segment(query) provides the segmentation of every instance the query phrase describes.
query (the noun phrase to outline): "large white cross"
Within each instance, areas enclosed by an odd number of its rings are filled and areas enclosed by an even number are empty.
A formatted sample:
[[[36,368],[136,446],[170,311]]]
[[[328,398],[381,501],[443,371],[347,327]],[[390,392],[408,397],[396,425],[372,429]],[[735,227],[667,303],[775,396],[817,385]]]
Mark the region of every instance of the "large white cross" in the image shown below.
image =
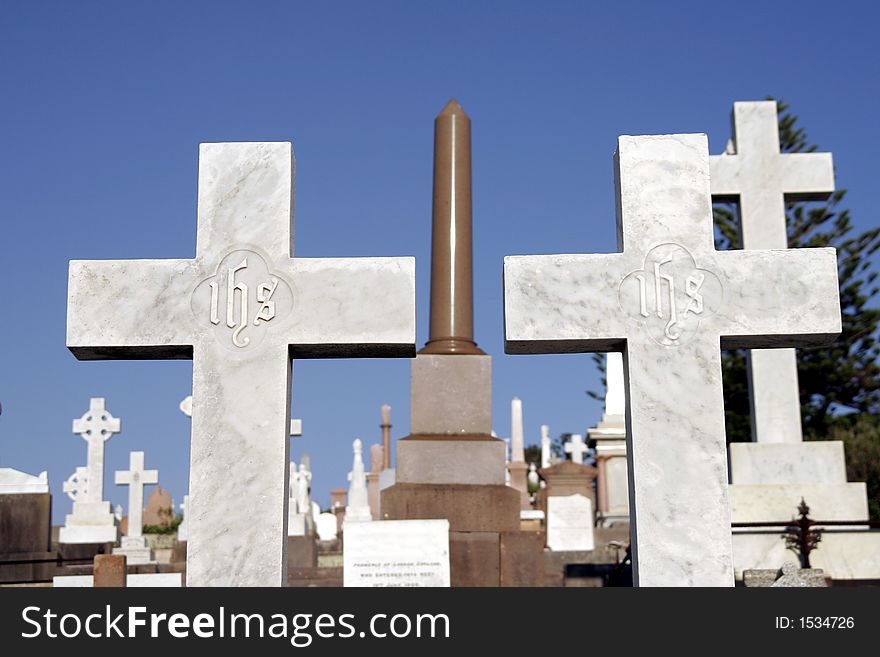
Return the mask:
[[[579,434],[572,434],[570,440],[564,444],[564,449],[565,453],[570,454],[574,463],[583,464],[583,460],[584,454],[589,450],[583,439],[583,436]]]
[[[410,356],[415,354],[414,258],[293,258],[293,155],[290,143],[214,143],[200,146],[197,243],[195,259],[114,261],[74,261],[70,262],[67,345],[79,359],[193,359],[193,397],[187,585],[285,586],[286,580],[291,358]]]
[[[144,489],[146,485],[158,484],[158,470],[144,470],[144,452],[130,452],[130,466],[128,471],[115,471],[115,484],[120,485],[129,485],[128,510],[128,523],[126,535],[129,538],[136,538],[142,536],[144,498]]]
[[[88,447],[87,458],[87,487],[83,495],[77,497],[76,501],[83,502],[103,502],[104,457],[105,442],[111,438],[113,434],[120,432],[120,420],[114,417],[106,410],[104,398],[91,398],[89,410],[80,418],[73,420],[73,433],[80,435],[87,443]]]
[[[510,353],[625,352],[626,408],[634,579],[638,585],[731,586],[733,577],[720,349],[812,344],[832,339],[841,330],[835,249],[716,251],[714,247],[707,138],[702,134],[619,138],[615,162],[619,254],[516,256],[505,258],[505,349]]]
[[[710,157],[712,196],[717,201],[737,201],[742,246],[747,249],[783,249],[788,247],[785,202],[826,199],[834,190],[834,173],[831,153],[780,153],[777,107],[776,101],[735,102],[732,117],[732,137],[727,153]],[[753,441],[795,443],[802,441],[801,410],[795,351],[791,349],[751,350],[748,359]]]

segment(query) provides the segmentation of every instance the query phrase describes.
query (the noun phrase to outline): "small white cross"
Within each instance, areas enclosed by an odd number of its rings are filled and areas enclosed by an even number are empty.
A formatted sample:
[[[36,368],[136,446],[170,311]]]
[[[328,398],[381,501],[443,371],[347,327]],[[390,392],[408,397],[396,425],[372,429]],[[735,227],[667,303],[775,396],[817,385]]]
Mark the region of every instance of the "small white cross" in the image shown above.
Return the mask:
[[[583,436],[579,434],[572,434],[570,440],[564,444],[565,453],[570,454],[574,463],[582,464],[584,455],[588,450],[588,446],[584,443]]]
[[[158,484],[158,470],[144,470],[144,452],[130,452],[130,467],[128,471],[116,471],[115,476],[115,484],[120,485],[129,485],[129,504],[127,537],[138,537],[142,536],[144,485]]]

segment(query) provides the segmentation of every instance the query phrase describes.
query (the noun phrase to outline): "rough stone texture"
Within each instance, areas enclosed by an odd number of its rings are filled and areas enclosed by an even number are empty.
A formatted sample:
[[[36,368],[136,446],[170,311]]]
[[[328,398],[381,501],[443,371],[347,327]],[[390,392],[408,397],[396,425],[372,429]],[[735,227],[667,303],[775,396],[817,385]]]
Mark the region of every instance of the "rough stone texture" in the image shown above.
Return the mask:
[[[791,563],[786,563],[781,569],[747,570],[743,573],[743,582],[745,587],[828,587],[825,574],[821,569],[802,569]]]
[[[0,553],[8,554],[21,553],[44,552],[50,550],[51,494],[45,493],[0,494]]]
[[[293,569],[317,567],[318,563],[318,555],[314,536],[288,536],[288,570]]]
[[[743,249],[787,249],[785,202],[826,199],[834,190],[834,171],[831,153],[780,153],[777,111],[777,101],[735,102],[732,114],[732,136],[726,153],[710,157],[712,197],[720,201],[737,201]],[[752,350],[749,354],[749,378],[751,395],[753,439],[763,443],[794,443],[802,441],[800,404],[795,351],[791,349],[781,350]]]
[[[492,384],[491,380],[492,372],[491,357],[484,355],[445,355],[419,354],[411,363],[411,411],[410,434],[443,434],[452,433],[475,434],[490,434],[492,430],[491,399]]]
[[[641,586],[731,586],[733,582],[727,463],[719,348],[770,348],[816,344],[832,340],[841,330],[835,249],[715,251],[714,245],[707,136],[703,135],[669,135],[648,137],[620,137],[616,159],[619,254],[521,256],[505,258],[505,343],[508,353],[624,351],[627,392],[627,429],[630,440],[634,580]]]
[[[729,447],[730,459],[731,483],[735,485],[764,484],[847,484],[846,467],[843,441],[809,441],[802,443],[731,443]]]
[[[868,519],[868,511],[866,487],[864,483],[849,483],[847,484],[798,484],[776,485],[739,485],[730,487],[731,520],[735,523],[756,522],[783,522],[797,517],[797,508],[802,498],[806,501],[810,508],[810,517],[815,520],[834,521],[842,520],[861,521]]]
[[[500,532],[500,587],[543,587],[545,582],[543,557],[544,547],[544,533],[539,531]]]
[[[183,579],[181,573],[170,573],[140,573],[128,574],[126,578],[126,588],[179,588],[183,586]],[[93,575],[72,575],[70,576],[57,576],[53,578],[53,586],[57,588],[88,588],[93,587]]]
[[[498,532],[454,532],[450,533],[450,571],[452,587],[499,587],[501,580],[500,551],[500,536]]]
[[[286,548],[287,538],[291,357],[413,356],[415,350],[414,265],[413,258],[293,258],[293,155],[290,143],[219,143],[200,146],[197,243],[195,259],[111,261],[71,261],[69,271],[67,345],[79,359],[160,358],[193,359],[192,439],[187,579],[189,585],[282,586],[287,580]]]
[[[93,586],[96,588],[106,587],[113,588],[124,588],[126,585],[126,573],[127,559],[125,555],[97,555],[94,560],[93,581]]]
[[[382,492],[383,519],[435,519],[444,518],[450,520],[450,532],[489,532],[512,531],[519,529],[519,493],[508,486],[398,484]]]
[[[343,586],[343,566],[336,567],[298,568],[293,568],[289,570],[288,579],[288,587],[333,587],[338,588]]]

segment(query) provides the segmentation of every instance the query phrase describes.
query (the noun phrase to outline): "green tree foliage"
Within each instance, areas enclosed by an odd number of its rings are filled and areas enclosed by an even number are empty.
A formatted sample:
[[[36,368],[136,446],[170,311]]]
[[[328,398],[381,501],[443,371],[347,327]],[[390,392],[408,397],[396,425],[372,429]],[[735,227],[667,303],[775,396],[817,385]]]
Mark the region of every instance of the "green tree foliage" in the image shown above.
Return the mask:
[[[880,311],[877,307],[877,272],[871,261],[880,247],[880,226],[855,235],[849,211],[841,206],[847,190],[837,190],[828,201],[816,203],[788,203],[786,213],[789,248],[832,246],[837,248],[843,329],[842,334],[831,345],[798,350],[798,369],[804,431],[809,438],[823,438],[846,413],[880,414],[880,330]],[[749,399],[744,350],[726,351],[723,356],[724,393],[728,441],[750,440]],[[809,143],[804,128],[798,126],[798,120],[781,101],[778,105],[781,152],[787,153],[812,152],[819,146]],[[716,245],[719,249],[738,248],[740,241],[735,206],[718,203],[715,207]]]
[[[880,416],[861,413],[854,413],[839,418],[831,427],[826,439],[843,441],[847,460],[847,477],[849,481],[866,483],[868,497],[870,517],[880,521]]]

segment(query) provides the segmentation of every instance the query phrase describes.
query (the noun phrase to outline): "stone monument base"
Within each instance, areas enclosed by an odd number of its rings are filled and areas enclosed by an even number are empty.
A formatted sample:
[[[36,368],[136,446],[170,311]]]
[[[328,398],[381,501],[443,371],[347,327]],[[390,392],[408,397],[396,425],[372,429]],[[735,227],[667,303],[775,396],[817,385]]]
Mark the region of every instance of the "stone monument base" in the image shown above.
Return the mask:
[[[113,549],[112,554],[125,556],[128,564],[133,565],[153,563],[152,552],[143,536],[131,537],[121,537],[121,546]]]
[[[539,532],[520,532],[520,492],[506,485],[480,485],[460,484],[450,485],[398,483],[382,492],[381,508],[384,520],[426,519],[447,519],[450,524],[450,577],[452,587],[543,586],[543,534]]]
[[[65,525],[59,530],[59,543],[115,543],[118,537],[118,530],[115,517],[111,510],[109,502],[104,501],[100,502],[73,502],[73,513],[66,516]]]

